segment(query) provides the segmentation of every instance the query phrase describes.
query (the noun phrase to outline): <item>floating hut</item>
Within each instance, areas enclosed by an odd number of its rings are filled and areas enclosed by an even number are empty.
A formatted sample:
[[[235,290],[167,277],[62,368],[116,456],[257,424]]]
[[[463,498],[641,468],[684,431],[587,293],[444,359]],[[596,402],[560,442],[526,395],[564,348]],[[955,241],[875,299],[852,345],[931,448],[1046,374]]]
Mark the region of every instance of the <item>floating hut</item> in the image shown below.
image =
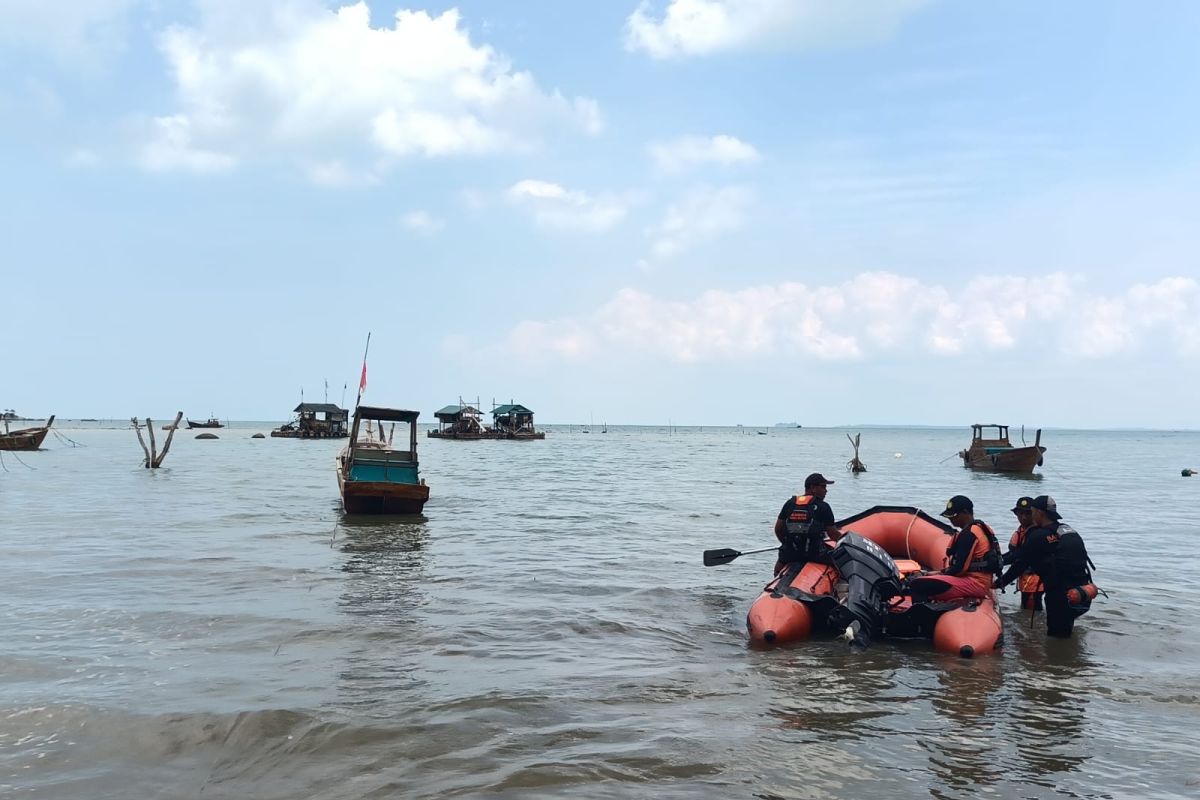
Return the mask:
[[[510,403],[498,406],[492,410],[493,422],[492,429],[496,434],[495,438],[528,440],[545,438],[545,433],[536,431],[533,420],[534,412],[522,405]]]
[[[349,435],[348,428],[348,411],[330,403],[305,403],[301,402],[293,411],[298,416],[292,421],[270,432],[272,437],[293,438],[345,438]]]
[[[429,430],[427,437],[466,440],[476,440],[490,438],[496,438],[488,427],[484,426],[481,420],[481,414],[477,407],[461,403],[457,405],[448,405],[433,413],[439,424],[438,430]]]

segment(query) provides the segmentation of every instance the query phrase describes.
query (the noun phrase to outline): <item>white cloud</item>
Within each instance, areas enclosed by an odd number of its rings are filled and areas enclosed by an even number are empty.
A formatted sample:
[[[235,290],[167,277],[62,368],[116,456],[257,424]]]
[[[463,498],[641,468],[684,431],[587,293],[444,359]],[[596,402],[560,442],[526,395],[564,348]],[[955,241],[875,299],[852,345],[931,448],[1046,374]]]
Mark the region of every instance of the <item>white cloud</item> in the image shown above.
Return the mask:
[[[527,178],[515,184],[507,191],[508,199],[516,205],[529,211],[537,224],[548,227],[589,232],[602,232],[612,229],[624,219],[635,198],[610,196],[594,197],[585,192],[567,189],[557,184]]]
[[[311,181],[316,185],[333,188],[353,188],[377,185],[380,181],[379,176],[370,171],[351,168],[341,161],[334,160],[307,164],[307,173]]]
[[[12,44],[47,53],[60,61],[73,65],[97,61],[115,53],[123,46],[127,21],[130,10],[139,0],[16,0],[3,0],[0,4],[0,45]]]
[[[182,170],[198,173],[211,173],[227,171],[234,166],[235,160],[229,155],[195,146],[193,142],[193,127],[190,119],[179,115],[158,118],[153,121],[155,136],[144,146],[140,155],[140,165],[149,171],[162,172]]]
[[[570,99],[541,89],[529,72],[517,71],[488,45],[473,44],[455,9],[433,16],[423,11],[397,11],[389,27],[372,27],[365,1],[331,11],[310,0],[291,0],[270,5],[207,2],[197,27],[174,26],[162,34],[159,43],[174,78],[180,109],[159,119],[181,120],[195,149],[223,155],[231,162],[281,155],[305,164],[345,162],[349,174],[376,170],[380,163],[406,158],[480,154],[534,149],[545,133],[562,127],[595,134],[602,126],[597,105],[587,97]],[[356,159],[372,165],[369,170],[353,165]]]
[[[440,231],[445,225],[444,220],[435,217],[423,210],[413,210],[401,216],[401,225],[408,229],[419,233],[430,234]]]
[[[843,283],[815,287],[795,282],[730,291],[708,291],[690,300],[667,300],[625,288],[589,316],[551,321],[523,321],[513,329],[502,347],[528,358],[556,358],[576,361],[643,356],[685,363],[800,357],[829,361],[1020,352],[1043,358],[1055,354],[1101,359],[1156,348],[1200,358],[1200,338],[1193,323],[1200,315],[1200,282],[1178,276],[1150,284],[1137,284],[1111,296],[1090,292],[1086,280],[1056,273],[1036,278],[1004,276],[974,278],[959,286],[943,286],[885,272],[862,273]]]
[[[852,2],[837,0],[670,0],[661,18],[656,17],[650,2],[642,2],[626,21],[625,42],[627,50],[645,52],[652,57],[662,59],[760,47],[810,49],[857,45],[883,40],[890,37],[906,16],[928,4],[931,0],[859,0]]]
[[[724,233],[739,229],[744,224],[747,208],[751,201],[751,194],[743,188],[730,186],[717,189],[699,188],[690,192],[668,207],[662,220],[650,230],[652,260],[662,260],[672,258],[702,242]]]
[[[753,146],[730,135],[719,135],[710,137],[691,136],[683,137],[667,142],[657,142],[649,144],[647,149],[659,171],[669,173],[681,172],[707,163],[724,166],[755,163],[759,158],[759,154]]]

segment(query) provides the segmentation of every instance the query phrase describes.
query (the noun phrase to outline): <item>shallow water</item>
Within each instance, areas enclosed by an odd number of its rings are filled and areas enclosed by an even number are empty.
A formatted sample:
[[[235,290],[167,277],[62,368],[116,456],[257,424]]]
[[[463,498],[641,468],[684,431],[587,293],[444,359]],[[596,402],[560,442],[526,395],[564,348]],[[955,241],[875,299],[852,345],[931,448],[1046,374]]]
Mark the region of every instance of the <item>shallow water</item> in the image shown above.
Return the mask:
[[[970,436],[960,429],[863,429],[864,475],[845,472],[851,452],[842,429],[610,428],[607,434],[554,427],[542,443],[420,441],[421,466],[432,493],[422,518],[347,519],[339,511],[332,459],[342,443],[248,438],[266,424],[238,423],[206,442],[180,431],[162,470],[146,471],[132,430],[77,423],[31,454],[0,453],[0,528],[3,532],[4,643],[0,650],[0,790],[7,796],[52,798],[719,797],[802,798],[870,796],[908,797],[1196,797],[1200,780],[1193,730],[1200,711],[1200,635],[1195,626],[1200,570],[1186,548],[1197,532],[1200,479],[1179,476],[1200,459],[1200,433],[1048,431],[1046,467],[1033,479],[969,473],[952,457]],[[936,513],[951,494],[966,493],[1006,541],[1016,496],[1049,493],[1087,541],[1105,591],[1069,641],[1051,641],[1004,595],[1007,647],[997,656],[961,661],[918,643],[882,643],[857,656],[831,640],[765,652],[747,648],[743,615],[769,575],[773,554],[748,555],[720,568],[700,565],[703,549],[768,547],[775,513],[814,469],[837,479],[827,498],[840,519],[875,504],[917,505]]]

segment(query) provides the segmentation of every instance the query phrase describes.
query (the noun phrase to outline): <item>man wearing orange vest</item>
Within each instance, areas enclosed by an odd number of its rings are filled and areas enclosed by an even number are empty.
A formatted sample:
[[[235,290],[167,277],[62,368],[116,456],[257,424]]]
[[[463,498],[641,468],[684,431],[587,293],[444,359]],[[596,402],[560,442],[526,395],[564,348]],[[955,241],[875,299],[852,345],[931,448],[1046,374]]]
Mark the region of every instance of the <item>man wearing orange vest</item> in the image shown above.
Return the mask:
[[[1040,578],[1045,588],[1044,598],[1048,636],[1068,638],[1072,635],[1074,620],[1088,611],[1099,590],[1092,581],[1091,568],[1092,564],[1081,536],[1070,526],[1062,522],[1053,497],[1041,495],[1031,501],[1033,527],[1030,531],[1020,554],[993,586],[1000,590],[1031,568]]]
[[[842,533],[835,524],[835,517],[829,504],[825,501],[827,486],[835,482],[818,473],[812,473],[804,481],[805,494],[787,499],[779,513],[773,530],[781,543],[775,570],[776,575],[789,563],[814,561],[827,564],[831,562],[825,542],[826,536],[833,540],[840,538]]]
[[[947,547],[947,565],[941,572],[933,572],[911,580],[908,585],[914,593],[939,601],[986,598],[991,588],[994,577],[1000,571],[1000,549],[993,531],[987,524],[973,517],[973,502],[967,496],[957,495],[950,499],[941,515],[948,518],[951,524],[959,529]]]
[[[1033,525],[1032,497],[1025,496],[1018,499],[1012,510],[1020,524],[1010,539],[1008,551],[1003,555],[1002,561],[1003,565],[1010,565],[1019,558],[1029,532]],[[1017,578],[1017,586],[1021,596],[1020,608],[1032,611],[1040,611],[1043,607],[1042,597],[1044,588],[1038,575],[1030,569]]]

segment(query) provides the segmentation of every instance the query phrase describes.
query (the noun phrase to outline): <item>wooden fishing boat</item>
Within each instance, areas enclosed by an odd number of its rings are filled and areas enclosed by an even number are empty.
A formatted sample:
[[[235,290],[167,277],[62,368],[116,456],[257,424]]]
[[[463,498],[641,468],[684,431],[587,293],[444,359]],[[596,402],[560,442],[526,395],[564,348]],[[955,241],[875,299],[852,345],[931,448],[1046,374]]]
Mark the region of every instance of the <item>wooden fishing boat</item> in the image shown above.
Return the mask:
[[[198,422],[187,419],[186,422],[188,429],[204,428],[221,428],[226,427],[216,418],[210,418],[206,421],[202,422]]]
[[[1009,441],[1008,426],[996,424],[974,424],[972,428],[973,436],[970,446],[959,453],[965,467],[975,470],[1027,474],[1032,473],[1034,468],[1043,464],[1043,455],[1047,448],[1040,445],[1041,429],[1036,430],[1035,445],[1016,447]]]
[[[0,450],[7,451],[33,451],[38,449],[47,435],[56,417],[51,415],[44,426],[13,430],[8,430],[8,420],[5,421],[5,432],[0,435]]]
[[[349,443],[337,456],[336,465],[338,483],[344,509],[349,514],[419,514],[429,497],[429,488],[419,476],[416,424],[420,412],[378,407],[356,406]],[[409,427],[406,450],[403,441],[400,450],[393,446],[393,436],[396,422],[407,423]],[[385,434],[385,422],[393,423]]]

